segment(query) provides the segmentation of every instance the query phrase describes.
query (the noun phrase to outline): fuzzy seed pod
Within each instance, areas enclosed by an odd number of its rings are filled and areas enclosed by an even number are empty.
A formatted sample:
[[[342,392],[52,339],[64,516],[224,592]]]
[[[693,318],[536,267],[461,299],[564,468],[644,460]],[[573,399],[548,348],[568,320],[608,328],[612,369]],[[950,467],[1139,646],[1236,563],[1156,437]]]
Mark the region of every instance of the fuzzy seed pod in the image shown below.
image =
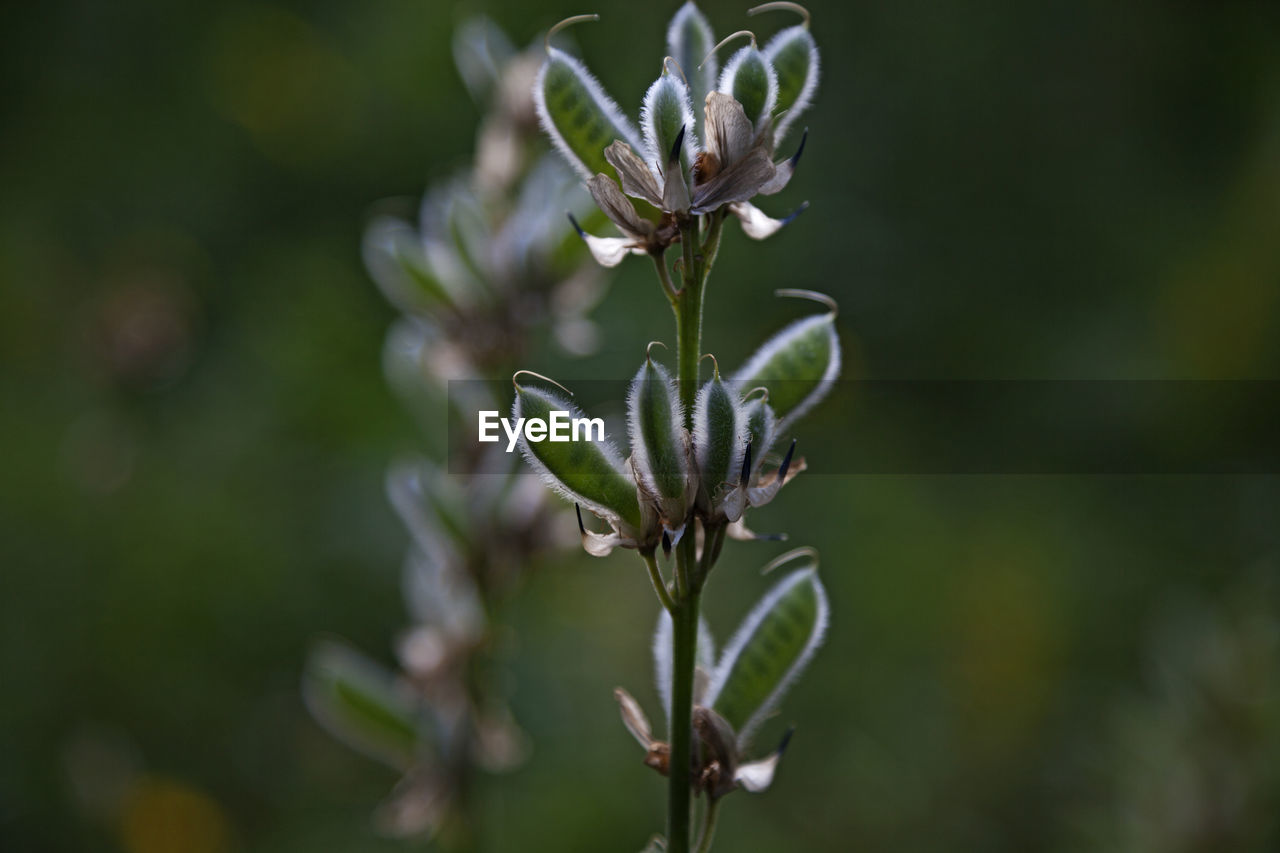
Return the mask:
[[[696,132],[699,137],[702,133],[702,105],[707,94],[714,89],[718,66],[715,56],[710,55],[715,43],[711,28],[706,18],[693,2],[686,2],[676,13],[669,25],[667,35],[667,54],[674,59],[687,79],[690,98],[697,114]],[[695,125],[690,125],[690,132],[695,131]]]
[[[753,39],[752,43],[738,50],[732,55],[721,74],[717,90],[732,97],[741,104],[747,117],[758,130],[773,114],[778,99],[778,80],[772,64],[756,46]]]
[[[744,621],[726,647],[708,686],[705,704],[724,717],[737,733],[738,749],[745,749],[757,728],[776,708],[785,693],[806,667],[824,638],[829,616],[829,605],[826,593],[818,577],[815,563],[790,574],[765,595]],[[804,549],[779,559],[785,560],[808,552]]]
[[[608,441],[575,440],[571,441],[531,441],[523,431],[518,443],[524,457],[549,487],[566,498],[613,522],[622,522],[637,531],[642,525],[642,514],[635,484],[618,453]],[[512,409],[512,420],[539,419],[550,424],[553,411],[565,413],[571,419],[585,416],[566,394],[540,387],[517,387]]]
[[[645,147],[645,157],[655,177],[661,179],[665,174],[669,156],[676,145],[680,143],[683,162],[688,165],[696,155],[697,146],[694,134],[694,116],[688,88],[679,77],[665,72],[648,88],[643,100],[641,114],[641,126]]]
[[[632,461],[643,487],[657,499],[662,520],[674,532],[681,530],[691,497],[689,487],[690,471],[688,440],[684,425],[684,414],[675,385],[666,369],[647,358],[633,379],[628,396],[628,429],[632,452]]]
[[[747,440],[747,419],[743,403],[735,390],[721,380],[718,373],[700,389],[695,401],[693,420],[694,454],[700,477],[700,492],[710,503],[724,486],[737,484]]]
[[[832,309],[827,313],[813,316],[794,322],[770,338],[735,374],[734,381],[741,388],[750,389],[760,385],[768,389],[768,403],[778,418],[777,431],[782,433],[826,395],[839,373],[841,361],[839,342],[835,329],[836,310],[834,301],[822,295],[804,291],[778,291],[779,295],[798,296],[822,302]]]
[[[778,93],[775,112],[778,116],[775,132],[775,144],[780,143],[789,129],[810,104],[817,87],[819,75],[819,54],[812,35],[805,25],[796,25],[778,32],[764,48],[763,53],[775,69],[778,87]]]
[[[636,149],[640,148],[638,134],[616,104],[604,91],[600,84],[579,60],[555,48],[550,48],[536,80],[534,90],[535,105],[542,125],[562,154],[586,180],[599,173],[616,179],[617,175],[613,167],[604,159],[604,150],[615,140],[622,140]]]

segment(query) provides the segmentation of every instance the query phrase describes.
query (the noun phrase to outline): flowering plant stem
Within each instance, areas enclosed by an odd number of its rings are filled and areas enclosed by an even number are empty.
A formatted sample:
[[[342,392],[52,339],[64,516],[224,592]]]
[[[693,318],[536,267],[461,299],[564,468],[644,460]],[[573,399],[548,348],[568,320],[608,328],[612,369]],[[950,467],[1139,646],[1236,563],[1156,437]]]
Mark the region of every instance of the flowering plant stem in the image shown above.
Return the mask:
[[[702,566],[698,566],[695,530],[688,530],[676,549],[675,597],[671,602],[673,632],[668,819],[668,853],[688,853],[690,848],[691,776],[693,731],[692,724],[692,704],[701,586],[713,559],[713,531],[705,530]],[[679,392],[686,416],[686,428],[690,429],[699,372],[703,300],[707,280],[718,250],[724,213],[718,211],[706,216],[706,238],[700,242],[698,218],[692,219],[681,227],[682,257],[680,263],[682,286],[674,295],[673,304],[676,322],[678,381]],[[658,258],[660,269],[665,273],[665,262]]]

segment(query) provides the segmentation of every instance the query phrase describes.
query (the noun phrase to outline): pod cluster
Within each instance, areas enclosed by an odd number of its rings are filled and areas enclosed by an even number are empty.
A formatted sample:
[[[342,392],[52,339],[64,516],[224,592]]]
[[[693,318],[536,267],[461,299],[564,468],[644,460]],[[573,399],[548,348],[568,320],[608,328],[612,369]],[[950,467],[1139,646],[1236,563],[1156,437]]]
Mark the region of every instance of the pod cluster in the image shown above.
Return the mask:
[[[626,401],[628,457],[610,441],[531,441],[525,433],[518,437],[519,448],[535,472],[557,493],[607,522],[612,530],[604,535],[580,526],[584,545],[593,554],[602,555],[619,546],[650,551],[665,540],[667,547],[678,542],[694,518],[706,523],[730,523],[729,532],[741,538],[754,538],[741,521],[746,508],[766,505],[791,478],[804,469],[804,461],[794,457],[795,442],[777,446],[798,419],[826,395],[840,370],[840,352],[834,303],[819,294],[795,291],[779,292],[820,301],[828,310],[795,321],[771,337],[729,379],[721,376],[718,366],[697,391],[692,412],[686,412],[671,372],[649,353],[630,382]],[[587,417],[567,390],[524,373],[517,376],[511,419],[549,419],[556,410],[573,419]]]
[[[600,209],[622,234],[618,237],[595,237],[573,220],[599,264],[613,267],[629,254],[658,253],[678,239],[680,222],[725,208],[739,219],[747,236],[763,240],[795,217],[772,218],[751,203],[752,197],[779,193],[789,182],[805,145],[803,137],[792,156],[774,161],[774,153],[813,100],[819,77],[819,56],[806,13],[803,22],[778,31],[761,49],[753,33],[742,31],[717,44],[706,16],[690,1],[681,7],[668,26],[666,50],[659,75],[644,94],[637,128],[581,60],[548,43],[546,56],[533,88],[540,123],[563,156],[585,182]],[[736,49],[719,69],[715,51],[738,37],[748,37],[750,42]],[[565,24],[595,17],[584,16],[561,23]]]

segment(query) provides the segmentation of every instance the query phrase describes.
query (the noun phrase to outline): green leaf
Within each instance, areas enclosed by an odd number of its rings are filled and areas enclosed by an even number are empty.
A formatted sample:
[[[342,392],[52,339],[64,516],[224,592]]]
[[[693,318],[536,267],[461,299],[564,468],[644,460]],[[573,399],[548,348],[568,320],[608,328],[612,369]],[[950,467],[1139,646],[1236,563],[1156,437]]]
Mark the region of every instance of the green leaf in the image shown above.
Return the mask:
[[[530,441],[522,429],[519,444],[522,454],[548,486],[566,498],[606,518],[618,518],[637,529],[641,527],[641,513],[636,485],[615,448],[608,440]],[[512,411],[513,420],[537,418],[550,425],[553,412],[559,412],[569,419],[586,418],[581,410],[567,395],[547,388],[517,385]]]
[[[713,32],[706,18],[693,2],[686,2],[676,13],[670,22],[667,33],[667,54],[676,60],[688,83],[690,100],[697,124],[697,136],[703,137],[704,102],[707,94],[714,89],[719,65],[714,55],[709,56],[715,44]]]
[[[746,618],[726,648],[709,684],[706,704],[724,717],[738,734],[739,748],[745,749],[753,733],[775,708],[809,662],[823,639],[829,618],[829,603],[814,565],[791,573],[766,594]]]
[[[638,135],[627,119],[597,81],[580,61],[556,48],[549,48],[547,57],[538,75],[534,90],[535,104],[541,123],[561,153],[585,180],[600,172],[617,180],[616,169],[604,159],[604,150],[616,140],[623,140],[635,150],[642,150]]]
[[[774,68],[777,76],[778,94],[775,114],[780,115],[775,131],[775,144],[780,143],[789,129],[810,104],[817,87],[819,75],[819,57],[817,47],[809,30],[804,25],[796,25],[783,30],[776,34],[765,47],[763,52]]]
[[[734,376],[733,380],[744,393],[760,385],[768,389],[768,403],[778,417],[777,432],[782,433],[826,395],[839,373],[841,361],[839,342],[835,329],[836,312],[833,303],[828,303],[832,307],[829,313],[813,316],[794,322],[769,339]],[[827,299],[807,292],[780,291],[781,294]]]
[[[308,658],[303,675],[303,698],[313,717],[333,735],[355,749],[401,770],[406,769],[424,747],[425,723],[409,690],[397,682],[394,676],[353,649],[335,640],[326,640],[315,644]]]

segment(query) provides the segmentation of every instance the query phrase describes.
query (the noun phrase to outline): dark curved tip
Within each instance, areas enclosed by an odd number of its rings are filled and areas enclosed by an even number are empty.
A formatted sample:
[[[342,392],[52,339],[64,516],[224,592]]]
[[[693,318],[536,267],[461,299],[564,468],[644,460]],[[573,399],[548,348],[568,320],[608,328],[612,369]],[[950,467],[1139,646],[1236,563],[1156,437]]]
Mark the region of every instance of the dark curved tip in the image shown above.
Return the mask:
[[[781,221],[782,227],[788,225],[809,208],[809,201],[805,201],[794,211],[782,219]]]
[[[682,124],[681,128],[676,138],[668,157],[667,162],[669,164],[676,162],[679,158],[686,132],[687,125]]]
[[[580,531],[583,536],[585,536],[586,532],[581,513],[580,506],[575,502],[575,509],[577,516],[577,520]]]
[[[743,463],[740,474],[740,486],[745,488],[748,484],[751,468],[751,443],[749,440],[745,448]]]
[[[794,733],[796,728],[795,725],[791,725],[784,734],[776,751],[779,757],[785,752]]]
[[[664,529],[662,536],[661,543],[664,555],[665,556],[669,556],[672,549],[672,543],[666,530]]]
[[[798,163],[805,148],[808,134],[808,128],[806,127],[802,135],[802,138],[797,150],[790,159],[791,166],[794,169]]]
[[[586,233],[574,216],[572,212],[566,211],[566,215],[579,236],[585,239]]]
[[[796,440],[794,438],[778,471],[778,477],[779,481],[785,481],[786,475],[789,469],[793,456],[796,445]]]

